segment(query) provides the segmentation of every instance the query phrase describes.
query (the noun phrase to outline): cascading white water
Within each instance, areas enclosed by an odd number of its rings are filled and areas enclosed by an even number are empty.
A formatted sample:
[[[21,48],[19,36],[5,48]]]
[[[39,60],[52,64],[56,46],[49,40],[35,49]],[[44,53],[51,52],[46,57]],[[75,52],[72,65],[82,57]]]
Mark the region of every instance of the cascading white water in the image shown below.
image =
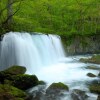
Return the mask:
[[[42,80],[46,81],[49,85],[50,84],[53,82],[63,82],[68,85],[70,90],[65,97],[60,97],[61,99],[56,98],[55,100],[72,100],[71,95],[71,91],[74,89],[78,89],[86,91],[86,93],[90,93],[86,84],[87,82],[91,82],[98,79],[98,77],[96,78],[92,78],[87,76],[87,73],[93,73],[96,75],[98,75],[99,71],[97,70],[87,69],[87,66],[95,66],[99,68],[100,66],[100,65],[84,63],[79,62],[78,60],[84,56],[75,56],[67,57],[66,59],[64,52],[61,42],[61,40],[59,36],[55,35],[36,34],[33,35],[28,33],[27,33],[12,32],[5,34],[2,41],[0,43],[0,70],[3,70],[13,65],[17,65],[26,66],[27,70],[27,73],[34,74],[36,74],[39,79]],[[97,100],[97,95],[90,94],[88,95],[94,99],[87,99],[90,100]],[[89,56],[85,56],[86,57],[86,58]],[[60,96],[59,94],[58,98]],[[47,100],[49,99],[44,99]],[[62,59],[63,58],[65,59]],[[52,94],[51,95],[52,97]]]
[[[34,73],[35,70],[40,67],[45,66],[52,64],[57,63],[60,58],[64,57],[64,52],[61,43],[60,37],[56,35],[51,35],[39,34],[31,35],[28,33],[11,32],[6,34],[5,34],[2,41],[1,42],[0,60],[0,70],[3,70],[13,65],[19,65],[27,67],[27,72],[30,73]]]

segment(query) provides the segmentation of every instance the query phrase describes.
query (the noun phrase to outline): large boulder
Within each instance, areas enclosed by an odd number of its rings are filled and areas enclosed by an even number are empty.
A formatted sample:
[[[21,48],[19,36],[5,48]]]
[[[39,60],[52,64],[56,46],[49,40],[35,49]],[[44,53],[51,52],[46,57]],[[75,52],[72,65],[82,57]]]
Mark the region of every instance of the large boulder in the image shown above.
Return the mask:
[[[26,68],[22,66],[17,66],[15,65],[3,71],[4,72],[8,74],[15,75],[21,74],[25,74],[26,70]]]
[[[26,100],[27,96],[25,92],[19,89],[9,85],[5,84],[4,85],[0,84],[0,100]]]
[[[60,82],[58,83],[53,83],[47,88],[46,93],[46,100],[61,100],[61,97],[65,97],[65,93],[63,92],[68,92],[69,89],[68,86]]]
[[[20,89],[25,90],[34,86],[38,85],[38,79],[35,75],[31,75],[23,74],[26,72],[26,68],[21,66],[13,66],[5,70],[0,72],[0,83],[3,84],[8,84],[16,87]]]
[[[38,85],[38,78],[34,75],[30,75],[24,74],[22,75],[17,75],[12,77],[13,81],[12,79],[12,85],[20,89],[25,90],[37,85]]]
[[[26,72],[26,68],[21,66],[13,66],[5,70],[0,72],[0,83],[4,83],[4,81],[5,79],[10,80],[12,80],[12,76],[16,75],[23,74]]]

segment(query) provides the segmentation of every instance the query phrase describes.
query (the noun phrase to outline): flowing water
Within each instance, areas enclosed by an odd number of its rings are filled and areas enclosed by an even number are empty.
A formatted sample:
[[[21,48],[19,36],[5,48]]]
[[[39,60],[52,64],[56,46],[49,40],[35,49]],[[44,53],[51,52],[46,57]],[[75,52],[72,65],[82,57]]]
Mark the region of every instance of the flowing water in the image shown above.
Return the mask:
[[[13,65],[19,65],[24,66],[27,68],[27,72],[25,73],[32,74],[36,74],[39,79],[47,82],[48,86],[52,83],[55,82],[62,82],[68,85],[70,89],[70,91],[74,89],[78,89],[85,90],[93,99],[90,100],[96,100],[97,96],[98,95],[92,94],[90,94],[88,89],[87,87],[89,83],[95,80],[98,80],[98,78],[91,78],[86,75],[86,74],[90,72],[96,74],[94,75],[98,75],[98,70],[86,69],[87,66],[93,66],[100,67],[100,65],[88,63],[85,63],[79,62],[79,59],[83,57],[90,57],[90,55],[82,56],[72,56],[66,57],[62,46],[60,37],[56,35],[45,35],[40,33],[31,35],[28,33],[11,32],[6,34],[5,34],[2,41],[0,43],[0,70],[3,70]],[[61,98],[61,100],[71,100],[69,96],[68,95],[64,97],[66,98]]]

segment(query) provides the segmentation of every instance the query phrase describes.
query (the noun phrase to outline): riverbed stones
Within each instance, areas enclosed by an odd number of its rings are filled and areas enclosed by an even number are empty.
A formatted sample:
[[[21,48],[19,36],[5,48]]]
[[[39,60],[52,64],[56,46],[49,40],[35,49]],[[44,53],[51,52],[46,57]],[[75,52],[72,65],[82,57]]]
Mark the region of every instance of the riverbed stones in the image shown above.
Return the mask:
[[[100,67],[94,66],[87,66],[86,69],[96,70],[100,70]]]
[[[90,77],[95,77],[97,76],[92,73],[87,73],[87,76]]]
[[[87,58],[81,58],[80,61],[86,63],[91,63],[100,64],[100,55],[94,55],[90,58],[85,59]]]
[[[100,83],[96,84],[91,84],[89,87],[90,92],[100,94]]]
[[[85,91],[80,90],[78,89],[74,89],[71,94],[71,98],[74,100],[86,100],[88,97],[85,92]]]

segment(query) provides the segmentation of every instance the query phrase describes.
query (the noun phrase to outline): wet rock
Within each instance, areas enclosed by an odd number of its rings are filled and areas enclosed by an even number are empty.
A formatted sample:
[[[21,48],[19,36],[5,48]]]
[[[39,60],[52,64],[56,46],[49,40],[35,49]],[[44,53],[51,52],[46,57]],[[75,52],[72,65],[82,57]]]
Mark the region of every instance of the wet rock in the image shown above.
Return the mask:
[[[100,68],[96,66],[87,66],[86,69],[98,70],[100,70]]]
[[[24,74],[26,72],[26,68],[21,66],[13,66],[5,70],[0,72],[0,83],[4,83],[4,81],[5,79],[10,80],[12,80],[12,76],[15,75]]]
[[[4,85],[0,84],[0,100],[26,100],[27,95],[26,94],[25,92],[19,89],[9,85],[5,84]]]
[[[39,85],[37,86],[36,86],[27,90],[28,96],[29,96],[27,100],[29,100],[30,97],[30,100],[47,100],[49,99],[45,99],[45,91],[46,85]]]
[[[69,90],[68,86],[60,82],[58,83],[53,83],[48,87],[47,91],[48,93],[48,91],[53,89],[54,90],[59,90],[57,89],[63,90],[67,90],[68,91]]]
[[[12,66],[12,67],[0,72],[0,83],[3,84],[8,84],[16,87],[20,89],[25,90],[37,85],[38,85],[39,82],[37,77],[35,75],[31,75],[23,74],[26,72],[26,68],[21,66]]]
[[[17,66],[15,65],[3,71],[3,73],[4,71],[6,75],[6,73],[12,75],[25,74],[26,70],[26,68],[22,66]]]
[[[46,93],[46,100],[60,100],[62,99],[60,98],[65,96],[65,94],[63,94],[69,90],[68,86],[60,82],[58,83],[53,83],[47,88]]]
[[[83,58],[80,59],[81,62],[90,63],[100,64],[100,55],[96,55],[92,56],[92,57],[87,59]]]
[[[91,77],[95,77],[97,76],[91,73],[88,73],[87,76]]]
[[[74,89],[71,94],[71,98],[74,100],[86,100],[88,97],[85,92],[85,91],[80,90],[78,89]]]
[[[100,83],[96,84],[91,84],[89,87],[90,92],[100,94]]]
[[[43,85],[47,84],[46,83],[46,82],[41,80],[41,81],[38,82],[38,84]]]
[[[99,94],[97,100],[100,100],[100,96]]]
[[[24,75],[19,75],[13,76],[12,85],[20,89],[25,90],[35,86],[38,85],[38,79],[35,75],[31,75],[23,74]]]

